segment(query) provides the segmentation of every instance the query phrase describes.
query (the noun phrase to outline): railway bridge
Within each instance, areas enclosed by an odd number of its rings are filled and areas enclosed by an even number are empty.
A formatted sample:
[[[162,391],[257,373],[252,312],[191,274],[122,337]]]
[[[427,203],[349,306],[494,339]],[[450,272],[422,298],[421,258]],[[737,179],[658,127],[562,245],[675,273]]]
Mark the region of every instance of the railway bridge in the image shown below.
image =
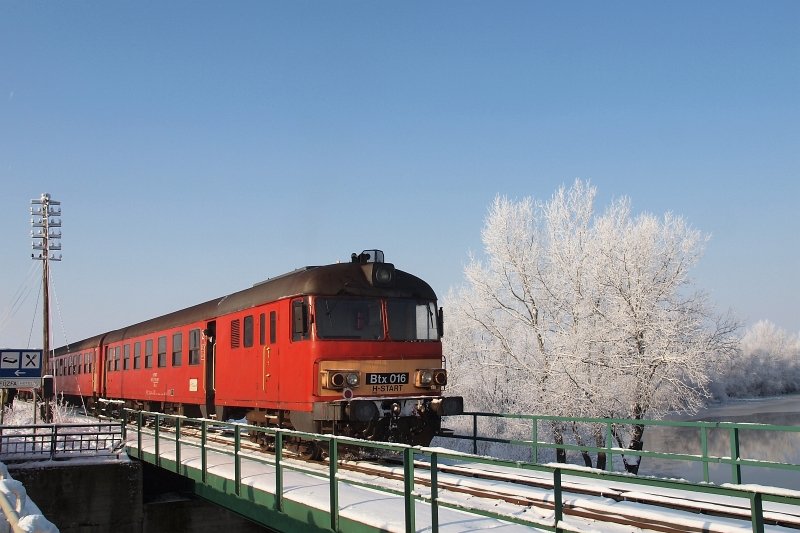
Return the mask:
[[[504,443],[529,449],[534,461],[507,461],[441,448],[428,448],[359,441],[353,439],[140,412],[124,412],[130,422],[124,431],[128,455],[189,480],[195,494],[275,531],[397,532],[498,530],[505,531],[649,531],[676,532],[785,531],[800,528],[800,491],[744,483],[743,474],[760,467],[798,473],[800,465],[745,458],[740,452],[741,431],[771,431],[800,437],[800,428],[749,424],[576,419],[532,418],[531,438]],[[699,454],[627,450],[613,447],[610,439],[600,448],[567,443],[555,444],[537,438],[542,423],[577,423],[607,424],[609,437],[614,423],[678,424],[697,431]],[[704,478],[698,481],[637,476],[613,470],[623,454],[697,463]],[[606,471],[558,463],[537,464],[536,460],[543,449],[558,447],[568,450],[602,452],[608,456]],[[308,461],[289,455],[290,444],[297,439],[317,440],[329,450],[325,461]],[[474,423],[471,434],[449,436],[469,440],[476,451],[481,442],[501,442],[499,438],[478,434],[479,419],[506,416],[468,412]],[[730,435],[730,455],[716,456],[708,450],[708,434],[718,430]],[[721,468],[730,470],[730,482],[711,482],[709,476]],[[356,460],[366,454],[385,458],[381,462]]]
[[[142,520],[141,497],[129,494],[132,480],[142,482],[141,468],[205,500],[248,519],[255,531],[258,525],[271,531],[384,532],[501,530],[506,531],[643,531],[676,532],[787,531],[800,529],[800,465],[752,455],[752,439],[764,438],[788,448],[798,448],[800,427],[722,422],[642,421],[466,413],[457,431],[442,437],[445,446],[467,450],[459,453],[449,448],[420,447],[363,441],[339,436],[319,435],[122,409],[119,421],[61,425],[0,426],[0,459],[14,463],[45,460],[46,464],[73,464],[42,482],[48,487],[35,498],[53,511],[65,505],[62,499],[56,507],[41,498],[71,485],[79,499],[71,504],[83,506],[80,494],[95,506],[93,511],[107,514],[118,531],[164,530],[160,515]],[[631,424],[680,427],[685,441],[693,441],[696,449],[689,453],[654,449],[632,450],[613,447],[614,434]],[[695,466],[687,480],[627,474],[621,466],[632,457],[647,457],[647,462],[678,461]],[[574,430],[582,427],[606,438],[592,448],[582,439],[552,441],[547,430],[555,425]],[[572,458],[601,453],[606,458],[603,470],[547,461],[556,449],[572,454]],[[174,531],[182,530],[179,518],[225,520],[217,508],[178,510],[165,504]],[[510,446],[528,457],[516,462],[489,457],[487,446]],[[785,489],[757,484],[759,472],[784,473],[790,482]],[[310,440],[328,451],[323,461],[303,458],[304,444]],[[498,438],[497,424],[516,427],[517,440]],[[129,467],[107,469],[102,457],[118,460]],[[101,463],[86,463],[86,454],[101,457]],[[30,463],[18,473],[37,470]],[[78,487],[77,478],[94,480]],[[109,494],[105,506],[97,493]],[[66,531],[83,531],[66,524]]]

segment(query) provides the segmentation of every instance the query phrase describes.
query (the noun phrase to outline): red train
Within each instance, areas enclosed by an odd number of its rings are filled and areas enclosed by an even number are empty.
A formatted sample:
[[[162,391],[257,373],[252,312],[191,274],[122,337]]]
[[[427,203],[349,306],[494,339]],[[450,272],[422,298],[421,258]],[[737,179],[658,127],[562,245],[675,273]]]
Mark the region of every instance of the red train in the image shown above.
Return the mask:
[[[192,416],[215,417],[223,420],[246,417],[250,424],[292,428],[305,432],[328,433],[426,446],[440,429],[441,416],[463,413],[463,398],[442,396],[447,380],[440,338],[444,327],[434,291],[426,282],[385,262],[381,250],[369,250],[351,256],[351,262],[302,268],[235,293],[56,349],[51,360],[57,394],[72,400],[83,400],[92,408],[102,399],[121,400],[127,407]]]

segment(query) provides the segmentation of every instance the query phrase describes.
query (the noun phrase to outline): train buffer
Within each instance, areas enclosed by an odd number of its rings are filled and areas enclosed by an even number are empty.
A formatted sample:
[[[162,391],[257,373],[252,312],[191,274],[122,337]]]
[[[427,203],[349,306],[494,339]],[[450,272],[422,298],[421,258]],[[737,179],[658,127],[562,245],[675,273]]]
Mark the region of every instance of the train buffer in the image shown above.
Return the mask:
[[[800,529],[800,492],[748,485],[711,485],[617,474],[566,465],[517,464],[442,449],[371,443],[365,445],[393,453],[396,463],[377,465],[342,459],[338,451],[364,442],[346,438],[261,429],[239,424],[232,425],[229,447],[212,441],[208,429],[224,422],[189,419],[160,414],[127,412],[135,422],[127,426],[126,441],[129,455],[194,480],[193,489],[197,495],[277,531],[444,531],[455,532],[487,529],[504,532],[527,531],[646,531],[679,532],[783,531]],[[299,437],[326,442],[330,454],[325,461],[311,462],[287,456],[284,443]],[[248,450],[249,432],[260,432],[273,439],[272,454]]]

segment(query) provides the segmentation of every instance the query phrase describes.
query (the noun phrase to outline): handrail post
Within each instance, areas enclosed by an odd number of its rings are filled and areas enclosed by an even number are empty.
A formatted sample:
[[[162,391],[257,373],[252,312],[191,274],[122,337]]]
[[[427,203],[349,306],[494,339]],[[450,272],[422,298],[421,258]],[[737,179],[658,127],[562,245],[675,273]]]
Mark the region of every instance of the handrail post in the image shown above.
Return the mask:
[[[143,419],[143,415],[142,411],[137,411],[137,450],[138,458],[141,459],[143,458],[142,443],[142,433]]]
[[[415,522],[415,500],[413,492],[414,490],[414,449],[410,447],[404,449],[404,492],[405,514],[405,532],[412,533],[416,531]]]
[[[203,420],[201,424],[201,468],[202,470],[201,475],[202,483],[207,485],[207,444],[208,424],[208,420]]]
[[[563,519],[563,506],[562,483],[562,469],[556,466],[553,470],[553,485],[554,507],[554,528],[557,533],[561,533],[563,530],[559,525]]]
[[[283,471],[282,462],[283,440],[283,433],[279,430],[277,430],[275,436],[275,466],[276,470],[275,507],[277,511],[282,512],[283,510]]]
[[[50,451],[50,460],[55,459],[56,449],[57,451],[57,442],[58,428],[57,424],[52,424],[51,427]]]
[[[339,532],[339,499],[337,473],[338,461],[338,449],[337,440],[335,437],[330,439],[329,444],[329,464],[330,498],[330,525],[333,532]]]
[[[613,472],[613,453],[612,451],[614,442],[613,439],[613,424],[609,420],[606,424],[606,452],[607,456],[606,461],[606,471]]]
[[[176,464],[175,468],[176,473],[180,474],[181,452],[180,444],[181,430],[181,419],[176,417],[175,432],[175,442]]]
[[[730,431],[730,440],[733,484],[741,484],[741,466],[739,462],[740,449],[739,442],[739,427],[732,427]]]
[[[532,426],[531,441],[532,439],[531,448],[532,462],[538,465],[538,418],[534,417],[532,420]]]
[[[473,420],[473,454],[477,456],[477,417],[478,417],[477,413],[472,414]]]
[[[703,467],[703,479],[705,483],[710,481],[709,471],[708,448],[708,429],[705,425],[701,427],[700,439],[701,443],[701,448]]]
[[[750,495],[751,505],[751,521],[753,533],[764,533],[764,522],[763,511],[762,494],[759,492],[755,492]]]
[[[156,465],[160,467],[161,466],[160,447],[160,437],[159,439],[160,433],[159,429],[160,427],[160,417],[159,413],[155,413],[155,424],[154,433],[155,445]]]
[[[438,490],[438,452],[432,452],[430,458],[430,477],[431,499],[431,521],[432,533],[438,533],[439,529]]]
[[[235,425],[234,442],[235,473],[235,493],[238,497],[241,493],[241,460],[240,456],[241,436],[241,426],[238,424]]]

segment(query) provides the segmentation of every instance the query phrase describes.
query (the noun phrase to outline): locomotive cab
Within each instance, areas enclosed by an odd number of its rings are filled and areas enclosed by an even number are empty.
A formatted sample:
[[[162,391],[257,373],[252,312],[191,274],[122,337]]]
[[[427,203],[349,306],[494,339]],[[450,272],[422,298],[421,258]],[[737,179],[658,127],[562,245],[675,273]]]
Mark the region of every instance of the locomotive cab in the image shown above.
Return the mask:
[[[293,340],[306,340],[314,361],[312,409],[310,413],[291,412],[293,427],[308,432],[332,432],[360,438],[401,442],[426,446],[439,431],[442,416],[462,414],[463,398],[441,396],[448,380],[441,351],[442,311],[436,307],[436,296],[427,283],[386,263],[381,250],[367,250],[351,256],[353,266],[339,265],[346,280],[339,289],[295,299],[293,303]]]

